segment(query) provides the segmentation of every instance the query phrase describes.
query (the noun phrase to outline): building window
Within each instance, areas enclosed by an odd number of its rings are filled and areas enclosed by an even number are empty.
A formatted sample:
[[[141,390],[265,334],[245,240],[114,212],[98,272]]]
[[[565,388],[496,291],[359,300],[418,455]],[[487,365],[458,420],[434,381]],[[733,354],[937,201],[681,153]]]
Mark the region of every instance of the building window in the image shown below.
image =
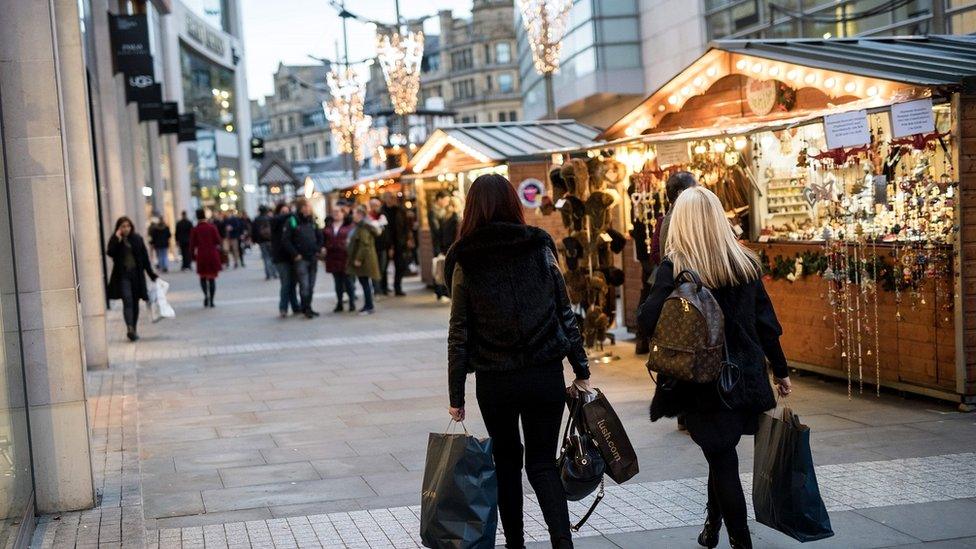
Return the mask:
[[[440,53],[431,53],[433,54],[425,55],[422,59],[422,72],[437,72],[440,68]]]
[[[484,62],[487,66],[491,64],[491,49],[490,44],[486,43],[484,45]]]
[[[323,150],[324,156],[328,157],[332,155],[331,144],[331,140],[327,139],[323,141]]]
[[[182,82],[184,101],[184,110],[195,113],[197,123],[233,131],[235,124],[234,112],[236,107],[235,78],[233,71],[210,61],[204,57],[185,47],[181,47],[180,56]]]
[[[306,159],[313,159],[318,158],[318,142],[312,142],[310,143],[304,143],[304,153]]]
[[[472,117],[468,116],[462,116],[461,119],[461,123],[469,123],[473,122]]]
[[[490,92],[493,88],[493,79],[491,74],[487,74],[489,75],[486,75],[486,89]]]
[[[289,115],[287,118],[287,131],[290,132],[294,131],[295,127],[295,122],[293,117]]]
[[[499,91],[503,93],[510,93],[514,91],[513,77],[511,73],[503,73],[498,75],[498,81]]]
[[[294,161],[299,160],[298,155],[298,150],[296,146],[292,145],[289,150],[290,152],[290,156],[289,160]]]
[[[517,121],[517,118],[516,111],[509,111],[508,121]]]
[[[507,113],[504,111],[502,111],[498,113],[498,118],[499,122],[503,122],[507,121]]]
[[[473,67],[473,57],[471,48],[467,48],[456,51],[451,54],[451,60],[452,70],[459,71],[469,69]]]
[[[509,42],[500,42],[495,44],[495,62],[499,64],[511,63],[511,46]]]
[[[467,79],[454,82],[452,84],[454,99],[469,99],[475,96],[475,88],[473,79]]]

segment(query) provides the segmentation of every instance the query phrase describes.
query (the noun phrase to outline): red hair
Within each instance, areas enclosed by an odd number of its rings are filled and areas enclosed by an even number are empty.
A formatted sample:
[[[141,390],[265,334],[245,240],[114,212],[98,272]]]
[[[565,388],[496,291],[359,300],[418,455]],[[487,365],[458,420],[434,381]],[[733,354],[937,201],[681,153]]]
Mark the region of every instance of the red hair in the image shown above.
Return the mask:
[[[507,178],[497,174],[484,174],[475,179],[467,193],[466,197],[462,223],[459,232],[459,239],[465,238],[479,228],[490,223],[501,222],[525,225],[523,208],[515,190]]]

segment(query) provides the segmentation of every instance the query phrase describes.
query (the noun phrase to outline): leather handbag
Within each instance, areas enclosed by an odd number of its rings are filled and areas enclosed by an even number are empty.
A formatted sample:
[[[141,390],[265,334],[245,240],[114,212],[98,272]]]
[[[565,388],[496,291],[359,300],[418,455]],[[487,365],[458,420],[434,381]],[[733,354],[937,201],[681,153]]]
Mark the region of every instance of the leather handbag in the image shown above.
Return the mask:
[[[578,531],[590,516],[604,496],[603,478],[606,467],[605,461],[582,425],[582,398],[570,398],[567,403],[570,412],[562,438],[563,442],[557,463],[560,473],[560,477],[567,500],[578,501],[588,496],[599,488],[599,492],[596,499],[588,511],[574,527],[572,531]]]

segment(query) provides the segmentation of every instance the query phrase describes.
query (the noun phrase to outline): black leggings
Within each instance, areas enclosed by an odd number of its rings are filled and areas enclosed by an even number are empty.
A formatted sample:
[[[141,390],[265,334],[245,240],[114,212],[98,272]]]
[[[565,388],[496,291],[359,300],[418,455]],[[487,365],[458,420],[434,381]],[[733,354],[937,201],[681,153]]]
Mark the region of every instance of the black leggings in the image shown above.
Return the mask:
[[[128,273],[121,278],[121,290],[123,306],[123,314],[126,327],[134,330],[137,325],[139,314],[139,297],[135,294],[136,280],[133,279],[137,276],[143,276],[141,272],[134,274]]]
[[[530,483],[534,489],[550,534],[552,547],[571,548],[572,544],[567,503],[555,461],[565,400],[565,389],[561,363],[527,369],[505,372],[478,372],[477,377],[477,400],[492,442],[498,483],[498,507],[508,548],[524,548],[522,475],[523,449],[519,434],[520,419],[525,442],[525,468]]]
[[[685,417],[687,428],[694,441],[700,446],[709,465],[708,488],[708,515],[713,522],[723,518],[728,532],[740,539],[748,532],[746,504],[739,474],[736,447],[742,435],[746,432],[753,432],[746,428],[755,418],[755,413],[722,410],[724,411],[697,413],[688,413]]]
[[[212,304],[215,292],[215,279],[211,278],[204,278],[200,277],[200,285],[205,297],[205,299]]]

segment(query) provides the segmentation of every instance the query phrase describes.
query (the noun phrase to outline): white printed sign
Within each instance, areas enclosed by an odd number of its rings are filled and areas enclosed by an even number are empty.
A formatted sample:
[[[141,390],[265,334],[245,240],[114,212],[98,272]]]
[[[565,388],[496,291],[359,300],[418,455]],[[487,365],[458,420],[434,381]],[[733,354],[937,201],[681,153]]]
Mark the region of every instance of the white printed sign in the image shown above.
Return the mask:
[[[931,133],[935,131],[935,124],[931,97],[892,105],[891,110],[892,136],[896,138],[919,134]]]
[[[689,159],[688,142],[663,142],[655,145],[658,165],[662,168],[672,165],[688,163]]]
[[[869,144],[871,139],[866,110],[855,111],[829,115],[824,115],[824,123],[827,148],[832,149],[851,147]]]

